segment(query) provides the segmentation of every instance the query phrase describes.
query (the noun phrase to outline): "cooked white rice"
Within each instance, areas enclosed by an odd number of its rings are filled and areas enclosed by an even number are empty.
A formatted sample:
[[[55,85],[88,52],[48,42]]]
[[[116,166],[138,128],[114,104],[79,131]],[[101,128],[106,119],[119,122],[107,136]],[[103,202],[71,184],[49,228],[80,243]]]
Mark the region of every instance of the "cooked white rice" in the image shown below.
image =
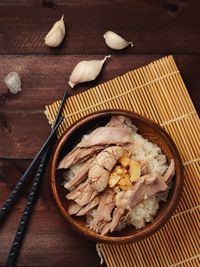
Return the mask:
[[[136,150],[132,153],[132,158],[139,161],[148,161],[148,167],[152,173],[158,173],[162,174],[166,171],[168,166],[167,163],[166,156],[164,155],[159,147],[146,139],[141,135],[137,133],[137,127],[127,118],[123,127],[129,127],[133,129],[133,140],[137,143]],[[119,231],[128,225],[133,225],[137,230],[145,226],[146,222],[152,222],[154,217],[159,209],[159,202],[164,200],[156,195],[155,195],[144,200],[138,205],[133,209],[127,217],[126,222],[120,222],[115,230]],[[67,181],[71,180],[78,171],[82,164],[75,164],[66,171],[65,176]],[[87,224],[89,225],[90,221],[93,219],[96,209],[93,209],[86,217]]]
[[[135,141],[137,145],[137,147],[135,151],[133,153],[132,158],[139,161],[143,161],[143,160],[148,162],[148,166],[152,174],[153,173],[160,173],[162,174],[167,170],[166,157],[162,152],[160,148],[156,145],[144,138],[140,135],[136,133],[134,133],[133,138]]]
[[[124,127],[127,127],[132,128],[133,132],[133,139],[136,143],[136,149],[133,154],[132,158],[139,161],[148,161],[148,166],[151,172],[154,173],[159,173],[163,174],[166,170],[168,166],[167,165],[166,156],[162,153],[160,148],[155,144],[146,139],[141,135],[137,133],[138,129],[131,121],[129,118],[126,118],[124,125]]]
[[[144,200],[134,208],[132,210],[130,214],[128,215],[127,220],[127,224],[135,226],[136,229],[139,229],[145,226],[146,222],[152,222],[154,217],[156,214],[159,208],[158,200],[157,199],[155,195],[150,197],[149,198]]]

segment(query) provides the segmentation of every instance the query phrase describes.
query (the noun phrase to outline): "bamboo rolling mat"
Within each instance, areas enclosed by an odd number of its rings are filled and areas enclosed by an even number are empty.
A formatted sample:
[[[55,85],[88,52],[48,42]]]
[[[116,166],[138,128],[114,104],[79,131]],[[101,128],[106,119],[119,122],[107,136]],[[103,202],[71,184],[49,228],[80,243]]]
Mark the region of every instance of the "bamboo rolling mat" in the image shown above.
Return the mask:
[[[185,175],[183,194],[178,206],[170,220],[157,232],[153,235],[139,242],[125,245],[117,245],[97,244],[97,249],[99,253],[104,259],[108,267],[151,267],[200,266],[199,235],[200,181],[200,140],[199,136],[200,130],[200,123],[199,119],[181,76],[172,56],[167,56],[148,65],[125,74],[95,87],[80,94],[70,97],[64,111],[65,119],[60,130],[59,135],[70,125],[83,116],[95,111],[115,108],[135,111],[144,115],[152,119],[162,126],[171,135],[179,150],[184,163]],[[59,105],[59,100],[53,104],[46,107],[45,113],[50,123],[52,124]]]

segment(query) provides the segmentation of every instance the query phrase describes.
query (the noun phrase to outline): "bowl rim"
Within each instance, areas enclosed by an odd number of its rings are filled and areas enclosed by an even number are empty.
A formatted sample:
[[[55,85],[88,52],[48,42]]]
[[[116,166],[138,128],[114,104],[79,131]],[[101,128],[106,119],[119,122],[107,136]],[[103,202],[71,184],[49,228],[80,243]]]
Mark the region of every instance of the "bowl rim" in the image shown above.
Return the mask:
[[[162,127],[152,120],[138,113],[121,109],[107,109],[105,110],[93,112],[81,118],[68,127],[57,141],[54,147],[51,157],[49,183],[50,189],[53,195],[55,201],[61,214],[67,221],[74,230],[83,236],[88,238],[94,240],[105,243],[113,243],[118,244],[134,242],[142,239],[154,233],[162,227],[167,221],[169,219],[176,208],[182,192],[184,175],[183,177],[183,166],[181,158],[179,153],[174,142],[170,136]],[[149,124],[150,127],[154,127],[162,136],[167,142],[168,146],[172,152],[174,156],[176,172],[174,187],[172,197],[168,200],[168,204],[165,210],[164,210],[157,216],[156,220],[149,224],[147,228],[142,228],[137,232],[132,235],[124,236],[104,236],[100,235],[89,229],[81,225],[77,222],[68,214],[63,206],[58,193],[56,185],[56,180],[57,162],[61,151],[63,146],[67,140],[73,133],[76,129],[77,126],[80,127],[84,125],[84,124],[100,117],[112,116],[115,115],[121,115],[139,119],[145,123]]]

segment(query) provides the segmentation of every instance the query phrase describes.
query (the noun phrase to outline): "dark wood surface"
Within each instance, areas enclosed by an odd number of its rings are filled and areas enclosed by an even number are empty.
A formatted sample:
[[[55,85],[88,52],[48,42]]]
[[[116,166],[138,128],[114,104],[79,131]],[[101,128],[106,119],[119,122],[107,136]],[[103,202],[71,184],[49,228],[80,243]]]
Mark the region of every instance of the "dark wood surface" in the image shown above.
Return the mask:
[[[100,59],[111,53],[112,58],[108,60],[99,78],[94,82],[79,86],[69,93],[74,94],[133,69],[148,63],[165,55],[173,54],[198,113],[200,113],[200,81],[199,77],[200,63],[200,1],[175,1],[149,0],[133,1],[129,0],[97,1],[87,0],[52,1],[32,0],[6,1],[2,0],[0,4],[0,206],[6,200],[11,189],[29,164],[50,131],[49,126],[43,112],[45,105],[61,98],[71,72],[76,63],[84,59]],[[57,211],[49,191],[47,182],[48,174],[48,169],[40,189],[39,198],[31,219],[18,262],[18,266],[99,266],[99,259],[95,250],[95,244],[81,237],[72,231]],[[25,203],[29,186],[27,185],[13,211],[0,228],[0,266],[3,266]],[[65,40],[59,48],[53,49],[47,48],[44,44],[43,38],[55,21],[59,19],[64,13],[67,31]],[[118,52],[113,51],[107,48],[101,35],[109,29],[117,32],[135,43],[135,47]],[[19,95],[8,95],[3,79],[11,71],[17,71],[22,78],[23,88]]]

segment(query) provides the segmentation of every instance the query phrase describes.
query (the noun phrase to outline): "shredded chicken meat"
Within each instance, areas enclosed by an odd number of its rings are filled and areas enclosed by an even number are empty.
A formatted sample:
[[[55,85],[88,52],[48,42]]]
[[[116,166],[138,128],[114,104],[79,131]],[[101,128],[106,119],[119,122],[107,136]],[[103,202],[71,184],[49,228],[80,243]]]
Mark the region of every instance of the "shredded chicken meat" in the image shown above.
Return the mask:
[[[136,162],[140,169],[138,179],[130,181],[129,172],[129,165],[131,161],[128,157],[132,157],[133,152],[140,148],[140,142],[133,141],[133,133],[137,130],[133,127],[124,126],[126,118],[122,116],[113,116],[106,126],[97,128],[81,140],[72,151],[65,156],[58,165],[58,169],[67,169],[71,166],[77,163],[82,163],[80,168],[73,178],[65,183],[65,188],[72,191],[67,193],[66,198],[71,202],[68,209],[69,215],[83,216],[90,215],[90,220],[88,226],[90,229],[102,235],[112,233],[117,227],[120,222],[124,222],[133,208],[146,199],[160,192],[166,192],[171,181],[175,173],[175,162],[172,158],[167,169],[164,173],[152,173],[147,160],[143,160]],[[130,187],[122,187],[127,180]],[[117,179],[109,182],[112,173],[112,179]],[[121,167],[117,164],[122,164]]]

